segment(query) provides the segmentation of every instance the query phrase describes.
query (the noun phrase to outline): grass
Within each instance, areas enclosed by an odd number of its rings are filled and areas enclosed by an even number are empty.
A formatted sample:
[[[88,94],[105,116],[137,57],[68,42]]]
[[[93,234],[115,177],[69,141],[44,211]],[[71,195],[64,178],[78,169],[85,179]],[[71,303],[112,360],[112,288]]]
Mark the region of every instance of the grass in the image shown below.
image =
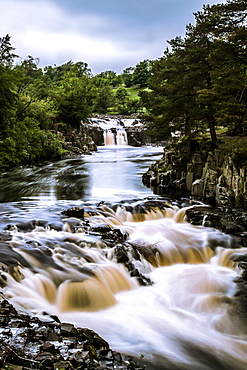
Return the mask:
[[[138,94],[140,90],[140,88],[138,87],[129,87],[131,88],[127,88],[128,93],[131,99],[140,99],[140,96],[139,98]]]
[[[134,100],[136,99],[140,99],[138,95],[139,91],[141,90],[138,86],[134,86],[126,88],[123,86],[119,86],[118,88],[115,88],[112,90],[115,96],[116,92],[117,94],[118,89],[120,89],[125,88],[127,90],[129,98]]]

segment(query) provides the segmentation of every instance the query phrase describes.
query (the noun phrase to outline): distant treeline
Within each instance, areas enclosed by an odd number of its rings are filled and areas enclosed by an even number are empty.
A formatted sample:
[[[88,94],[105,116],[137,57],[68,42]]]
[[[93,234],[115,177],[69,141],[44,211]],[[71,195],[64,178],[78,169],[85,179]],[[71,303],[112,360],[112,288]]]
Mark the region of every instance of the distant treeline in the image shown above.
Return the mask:
[[[82,129],[84,122],[95,113],[108,114],[127,114],[138,113],[147,123],[154,141],[164,140],[170,137],[176,131],[183,135],[184,141],[191,142],[198,133],[209,130],[212,148],[217,147],[216,127],[225,127],[233,134],[239,133],[244,134],[246,130],[247,96],[247,31],[246,27],[247,7],[247,0],[227,0],[224,4],[204,5],[202,11],[195,13],[195,25],[187,25],[185,38],[177,37],[169,42],[170,46],[159,60],[143,60],[134,67],[128,67],[119,75],[113,71],[106,71],[94,76],[85,62],[69,62],[60,66],[49,66],[39,69],[39,60],[30,56],[18,63],[14,62],[17,57],[11,44],[11,37],[7,35],[0,38],[0,167],[8,166],[50,158],[59,158],[64,152],[60,133],[68,126],[77,129]]]
[[[81,129],[85,121],[95,113],[106,114],[129,114],[141,111],[140,99],[137,94],[139,90],[147,87],[151,66],[151,61],[145,60],[133,67],[128,68],[118,75],[113,71],[106,71],[94,76],[87,64],[83,62],[74,63],[70,61],[60,66],[48,66],[42,69],[38,67],[40,61],[30,56],[18,63],[14,63],[17,57],[11,44],[11,37],[7,35],[0,38],[0,167],[9,166],[24,163],[31,163],[38,160],[53,158],[59,158],[64,152],[60,132],[67,131],[68,126],[77,129]]]

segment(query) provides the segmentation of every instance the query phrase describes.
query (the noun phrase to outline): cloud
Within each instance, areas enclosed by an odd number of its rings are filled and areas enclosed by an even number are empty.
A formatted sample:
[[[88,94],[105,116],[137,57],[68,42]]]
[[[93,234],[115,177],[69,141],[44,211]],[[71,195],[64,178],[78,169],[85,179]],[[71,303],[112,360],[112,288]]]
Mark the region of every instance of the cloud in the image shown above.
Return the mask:
[[[119,73],[126,67],[135,65],[143,59],[155,59],[161,56],[166,46],[166,40],[182,34],[185,29],[185,24],[190,22],[193,18],[190,8],[202,0],[187,0],[187,7],[184,0],[154,0],[150,1],[138,0],[44,0],[1,0],[0,7],[0,36],[10,35],[12,44],[16,51],[22,58],[31,55],[40,59],[40,66],[66,63],[69,60],[87,62],[95,74],[105,70],[113,69]],[[185,17],[190,17],[189,21],[185,21]]]

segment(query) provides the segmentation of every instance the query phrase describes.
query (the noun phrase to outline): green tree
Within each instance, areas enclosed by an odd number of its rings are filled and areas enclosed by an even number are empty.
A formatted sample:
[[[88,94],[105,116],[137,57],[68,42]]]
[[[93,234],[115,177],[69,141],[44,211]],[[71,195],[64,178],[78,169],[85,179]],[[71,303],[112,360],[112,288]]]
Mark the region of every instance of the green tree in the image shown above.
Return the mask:
[[[97,89],[97,94],[94,103],[94,109],[93,107],[94,112],[100,113],[104,114],[107,113],[109,108],[114,105],[114,98],[113,94],[112,89],[109,85],[103,85]]]
[[[129,96],[128,92],[126,88],[119,88],[117,91],[115,96],[116,100],[116,104],[117,110],[119,114],[128,114],[128,106]]]
[[[48,120],[48,111],[51,116],[52,106],[51,101],[44,99],[40,99],[40,93],[38,93],[36,82],[42,80],[43,76],[42,70],[37,68],[38,61],[30,56],[19,64],[15,66],[13,63],[16,56],[10,43],[10,38],[7,34],[6,38],[0,38],[0,137],[0,167],[7,167],[40,159],[58,157],[63,153],[61,141],[56,134],[49,130],[50,116]]]
[[[135,68],[133,67],[129,67],[125,69],[124,69],[121,75],[126,88],[133,86],[133,73]]]
[[[117,74],[116,72],[111,70],[106,70],[108,71],[101,72],[101,73],[94,76],[94,81],[97,87],[98,86],[109,85],[113,87],[116,87],[121,85],[122,83],[122,76]]]
[[[205,5],[202,12],[196,13],[197,25],[198,32],[207,32],[213,43],[213,46],[209,55],[208,60],[213,67],[211,72],[212,88],[215,103],[217,120],[220,125],[227,126],[232,134],[246,131],[246,117],[247,95],[246,87],[247,79],[246,69],[247,63],[247,31],[246,27],[247,9],[246,1],[238,0],[240,1],[232,0],[224,4],[220,4],[210,7]]]
[[[217,146],[217,139],[215,129],[216,125],[230,125],[233,129],[245,127],[246,117],[246,30],[245,26],[247,5],[246,1],[229,0],[224,4],[210,5],[204,6],[202,11],[195,14],[196,26],[188,25],[185,38],[178,37],[170,41],[170,49],[165,52],[163,58],[153,63],[152,76],[149,85],[151,92],[141,92],[141,99],[147,110],[146,119],[150,121],[150,128],[157,137],[165,139],[177,130],[191,138],[198,130],[209,129],[213,148]]]
[[[143,60],[135,66],[132,77],[132,81],[133,85],[139,85],[141,89],[147,87],[149,79],[150,79],[151,65],[151,61],[149,60]]]
[[[12,66],[14,59],[19,56],[15,54],[14,53],[15,48],[13,48],[10,41],[11,39],[11,37],[7,34],[6,36],[2,37],[0,37],[0,65],[5,66]]]
[[[12,68],[12,64],[14,60],[17,55],[13,53],[14,49],[11,45],[10,41],[10,37],[8,34],[4,37],[0,37],[0,130],[0,134],[4,132],[5,127],[15,114],[16,108],[16,90],[15,86],[16,78]]]
[[[79,77],[75,77],[65,76],[60,83],[58,87],[54,90],[54,94],[55,104],[58,114],[60,120],[74,128],[80,128],[82,121],[86,119],[92,115],[94,100],[96,96],[96,90],[89,77],[84,75]]]

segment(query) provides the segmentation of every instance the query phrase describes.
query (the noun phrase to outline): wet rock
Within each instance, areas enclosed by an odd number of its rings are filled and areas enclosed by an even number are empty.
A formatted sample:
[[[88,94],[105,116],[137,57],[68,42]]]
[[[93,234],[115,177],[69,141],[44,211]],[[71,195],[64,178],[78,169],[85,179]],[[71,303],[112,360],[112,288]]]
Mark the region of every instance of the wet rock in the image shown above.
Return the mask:
[[[60,325],[61,330],[61,334],[64,335],[74,335],[76,332],[76,330],[73,324],[65,323],[61,323],[61,327]]]
[[[144,286],[151,285],[152,285],[152,282],[149,277],[148,277],[143,274],[137,269],[132,261],[134,260],[141,261],[140,254],[135,247],[127,243],[123,245],[120,244],[116,245],[114,251],[114,255],[117,260],[118,263],[122,263],[127,269],[132,277],[136,277],[139,284]]]
[[[84,225],[83,220],[73,217],[68,218],[64,219],[65,223],[63,226],[63,231],[69,232],[72,233],[83,231],[84,231],[85,226]]]
[[[195,225],[202,225],[207,227],[211,227],[219,230],[225,233],[237,238],[240,245],[246,247],[247,243],[247,239],[244,232],[247,232],[247,214],[239,209],[232,209],[223,207],[219,207],[210,210],[209,212],[204,212],[198,211],[191,209],[186,211],[187,221]]]
[[[8,241],[12,240],[12,235],[11,235],[7,232],[0,232],[0,241]]]
[[[119,242],[126,240],[127,236],[127,234],[119,229],[115,229],[108,225],[104,224],[99,224],[101,225],[92,226],[90,227],[89,234],[94,235],[100,235],[103,240],[106,241],[112,242],[121,241]]]
[[[237,254],[232,256],[232,260],[236,262],[238,262],[238,266],[240,270],[241,271],[239,275],[235,280],[235,282],[237,286],[234,296],[236,300],[237,307],[241,309],[241,317],[245,320],[245,324],[246,324],[247,318],[247,254],[245,253],[241,254]]]
[[[36,369],[45,370],[66,369],[70,370],[79,369],[93,369],[97,370],[110,369],[121,369],[125,370],[129,369],[145,369],[131,360],[118,353],[111,350],[107,342],[96,333],[89,329],[77,328],[73,325],[68,323],[62,323],[61,325],[55,321],[48,322],[44,322],[37,318],[18,312],[7,300],[3,299],[0,303],[0,337],[0,363],[1,369],[27,370]]]
[[[64,211],[62,211],[62,215],[63,214],[69,217],[73,217],[78,218],[84,220],[84,208],[82,207],[74,207],[70,208]]]

